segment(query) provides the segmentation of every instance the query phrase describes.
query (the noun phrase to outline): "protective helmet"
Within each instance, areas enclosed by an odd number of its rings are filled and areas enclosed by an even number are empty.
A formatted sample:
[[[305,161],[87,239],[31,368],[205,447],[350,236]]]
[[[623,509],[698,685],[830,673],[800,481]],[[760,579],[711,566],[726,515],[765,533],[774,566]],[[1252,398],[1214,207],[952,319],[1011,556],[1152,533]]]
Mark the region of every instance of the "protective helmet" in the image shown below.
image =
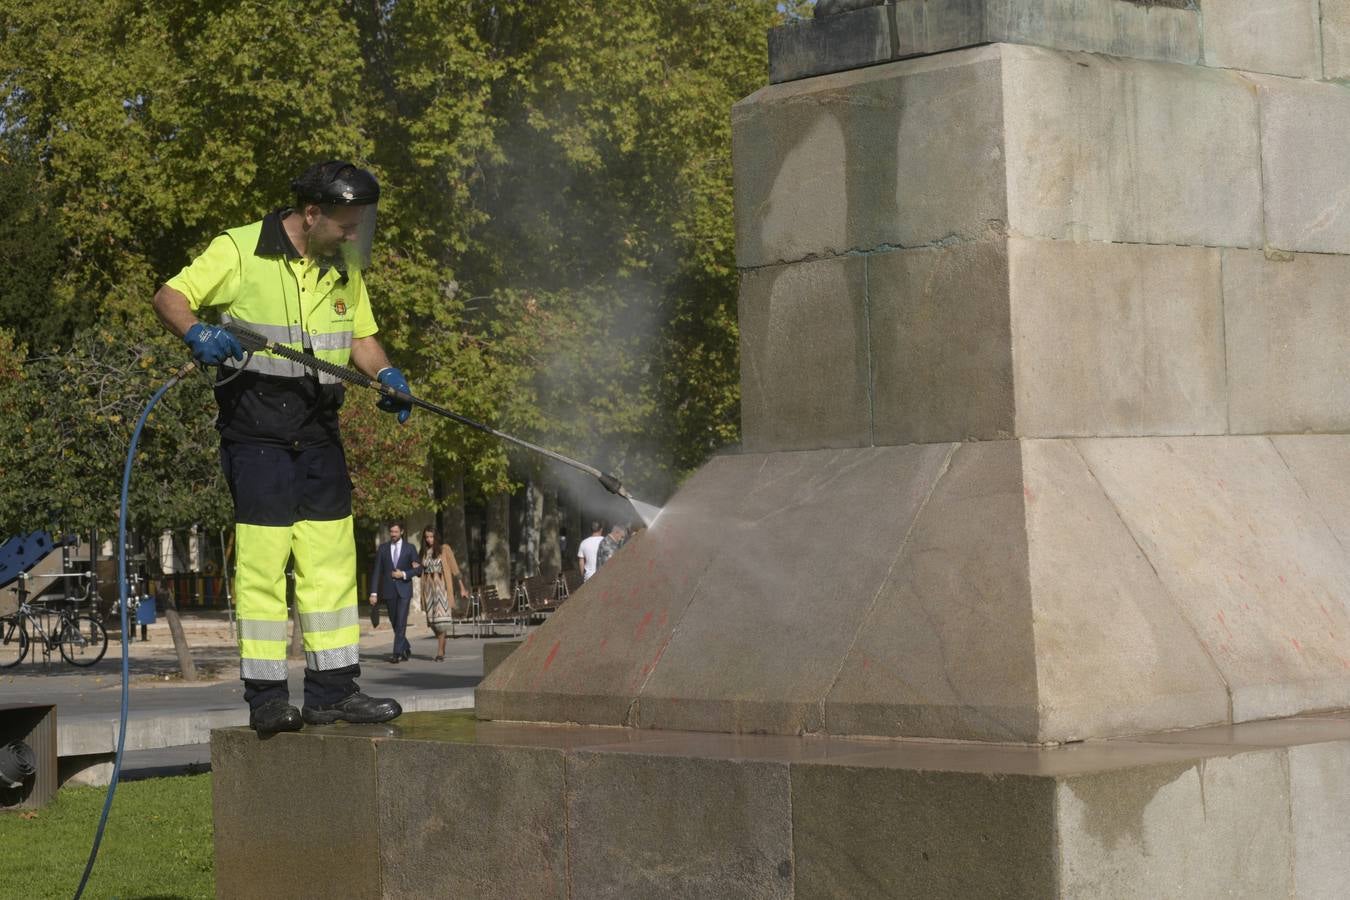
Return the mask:
[[[380,195],[380,184],[370,172],[345,161],[331,160],[313,165],[291,184],[292,189],[298,199],[306,202],[336,205],[363,205],[376,203]]]
[[[344,161],[332,160],[313,165],[290,184],[299,204],[318,204],[321,218],[326,221],[320,231],[325,237],[321,243],[316,233],[306,254],[327,265],[332,265],[344,271],[351,269],[365,270],[370,262],[380,190],[379,183],[370,172]]]

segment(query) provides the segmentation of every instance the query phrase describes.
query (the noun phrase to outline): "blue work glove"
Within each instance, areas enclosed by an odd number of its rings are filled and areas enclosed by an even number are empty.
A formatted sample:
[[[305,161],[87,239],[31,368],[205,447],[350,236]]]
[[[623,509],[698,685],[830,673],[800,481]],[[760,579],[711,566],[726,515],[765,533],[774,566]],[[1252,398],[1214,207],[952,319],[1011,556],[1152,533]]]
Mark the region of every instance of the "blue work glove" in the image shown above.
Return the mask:
[[[411,390],[404,375],[400,369],[391,366],[380,370],[377,374],[377,379],[380,383],[411,395]],[[389,412],[396,412],[399,424],[405,423],[411,414],[412,404],[383,395],[376,405],[382,410]]]
[[[218,326],[210,326],[199,322],[191,327],[182,338],[190,348],[194,358],[199,364],[214,366],[219,365],[227,358],[241,360],[244,356],[244,350],[233,334]]]

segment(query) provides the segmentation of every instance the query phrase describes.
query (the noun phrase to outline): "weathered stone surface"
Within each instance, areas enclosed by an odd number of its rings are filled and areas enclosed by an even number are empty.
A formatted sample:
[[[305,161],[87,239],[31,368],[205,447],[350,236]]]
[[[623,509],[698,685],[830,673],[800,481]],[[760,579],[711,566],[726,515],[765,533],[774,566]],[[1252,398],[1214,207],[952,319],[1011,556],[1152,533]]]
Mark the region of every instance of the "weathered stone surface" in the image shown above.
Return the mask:
[[[985,0],[985,40],[1039,45],[1058,49],[1087,51],[1115,56],[1186,63],[1199,62],[1201,34],[1198,11],[1186,0],[1003,0]]]
[[[1006,244],[1001,240],[878,254],[867,257],[867,290],[871,339],[875,444],[887,445],[923,442],[1006,439],[1013,435],[1014,413]]]
[[[564,756],[557,750],[495,747],[469,743],[402,740],[382,742],[379,749],[380,781],[378,827],[383,868],[383,896],[387,898],[463,897],[486,898],[553,897],[566,899],[566,817],[564,809]]]
[[[822,19],[801,21],[770,29],[768,36],[770,84],[789,81],[811,76],[859,68],[892,60],[892,32],[888,11],[881,6],[842,13]]]
[[[1136,742],[1146,742],[1152,746],[1167,744],[1192,747],[1233,747],[1243,749],[1270,747],[1290,747],[1298,745],[1350,741],[1350,718],[1343,712],[1320,714],[1219,725],[1150,734],[1128,741],[1104,742],[1102,746],[1116,746]]]
[[[1038,732],[1037,690],[1024,523],[1020,443],[1009,441],[960,445],[924,505],[901,549],[890,555],[891,568],[856,636],[825,702],[826,730],[834,734],[930,736],[982,740],[1036,741]]]
[[[1228,720],[1228,693],[1222,677],[1148,560],[1141,551],[1071,441],[1023,441],[1022,446],[1025,508],[1040,717],[1038,740],[1047,742],[1178,728]]]
[[[1224,677],[1232,697],[1232,720],[1238,722],[1350,705],[1350,560],[1267,437],[1211,437],[1077,440],[1084,459]]]
[[[1014,776],[854,767],[843,763],[835,765],[799,765],[792,768],[792,817],[797,897],[1055,897],[1053,813],[1054,780]]]
[[[1213,249],[1010,239],[1009,252],[1012,316],[1012,358],[1015,362],[1016,428],[1019,436],[1036,437],[1177,434],[1223,434],[1227,427],[1224,330],[1219,251]]]
[[[1223,286],[1226,327],[1231,431],[1237,433],[1344,431],[1350,428],[1350,317],[1346,316],[1345,289],[1350,280],[1350,257],[1316,254],[1271,255],[1256,251],[1224,251]]]
[[[1283,457],[1267,437],[1207,437],[1003,441],[749,455],[716,459],[676,495],[657,524],[591,582],[479,687],[479,713],[490,718],[636,725],[644,728],[1058,742],[1293,714],[1350,704],[1350,558],[1333,530],[1350,527],[1340,494],[1318,486],[1344,479],[1350,439],[1282,438],[1294,450]]]
[[[956,236],[981,237],[1000,231],[1007,214],[1001,157],[1002,121],[999,48],[989,47],[768,87],[737,104],[732,110],[738,266],[746,268],[886,246],[919,246]]]
[[[922,445],[827,453],[774,454],[737,460],[717,473],[723,489],[740,497],[740,509],[720,521],[705,520],[704,527],[716,533],[722,546],[700,574],[698,588],[639,696],[637,722],[644,727],[782,733],[821,731],[821,704],[853,640],[903,547],[912,521],[940,475],[950,449],[947,445]]]
[[[381,868],[377,861],[382,845],[376,824],[377,804],[375,745],[372,740],[346,737],[338,729],[278,735],[263,740],[248,729],[227,729],[213,732],[212,751],[214,837],[216,851],[215,880],[218,897],[269,898],[312,896],[372,898],[381,897]]]
[[[1212,0],[1203,4],[1201,19],[1203,26],[1204,64],[1211,66],[1298,77],[1320,78],[1322,73],[1319,30],[1320,0]]]
[[[491,672],[507,658],[523,642],[518,640],[512,641],[497,641],[484,644],[482,649],[483,655],[483,672],[485,676]]]
[[[618,554],[483,681],[475,693],[477,708],[483,718],[618,725],[627,723],[631,705],[671,636],[710,563],[722,552],[726,542],[724,525],[744,515],[743,490],[753,484],[764,457],[716,457],[685,483],[664,508],[657,524]]]
[[[1323,77],[1330,80],[1341,80],[1350,79],[1350,0],[1320,0],[1321,22],[1321,41],[1323,57]]]
[[[1350,133],[1350,88],[1340,85],[1256,75],[1248,77],[1258,86],[1261,112],[1261,145],[1264,167],[1266,240],[1270,246],[1284,250],[1326,253],[1350,253],[1350,203],[1345,192],[1350,180],[1350,156],[1344,152]]]
[[[1261,247],[1261,156],[1256,102],[1249,83],[1233,72],[1012,46],[1002,46],[1009,222],[1014,234],[1062,239],[1208,246]]]
[[[1289,798],[1293,836],[1293,882],[1291,894],[1302,898],[1334,898],[1343,896],[1350,881],[1350,822],[1345,813],[1350,804],[1350,741],[1292,746],[1287,752],[1289,781]]]
[[[775,83],[846,70],[924,54],[935,54],[983,43],[1010,42],[1147,59],[1194,63],[1200,60],[1201,35],[1200,16],[1187,0],[1140,2],[1133,0],[902,0],[877,7],[784,26],[769,32],[770,81]]]
[[[1342,548],[1350,549],[1350,478],[1345,477],[1350,471],[1350,435],[1333,434],[1329,435],[1278,435],[1270,437],[1273,444],[1313,506],[1320,513]]]
[[[741,379],[743,443],[747,450],[794,450],[865,446],[872,443],[868,372],[868,328],[866,306],[866,262],[860,257],[846,257],[755,270],[743,274],[740,297]]]
[[[708,464],[670,501],[655,526],[620,553],[482,683],[476,694],[480,713],[488,718],[788,732],[819,729],[819,706],[852,635],[948,452],[943,446],[721,457]],[[870,540],[841,544],[829,539],[847,521]],[[875,541],[892,549],[878,554]]]
[[[1338,896],[1350,876],[1345,816],[1350,719],[1346,715],[1264,722],[1043,748],[966,742],[858,740],[477,723],[461,713],[408,715],[386,726],[315,729],[265,742],[243,728],[213,734],[218,845],[216,882],[221,896],[548,896],[623,897],[1012,896],[1119,897]],[[229,815],[247,811],[250,832],[297,843],[259,880],[266,851],[221,821],[223,791],[229,791]],[[326,839],[347,827],[368,842],[334,871]],[[338,806],[349,794],[313,785],[304,773],[317,761],[328,784],[360,785],[361,804]],[[282,772],[295,783],[278,795],[272,771]],[[358,864],[377,877],[348,881]],[[340,741],[354,749],[336,757],[329,752]],[[565,870],[555,863],[561,847],[568,854]]]
[[[1292,896],[1290,865],[1292,849],[1287,780],[1282,751],[1265,751],[1209,759],[1193,765],[1147,767],[1067,778],[1058,786],[1055,807],[1059,837],[1059,896],[1080,898],[1143,898],[1170,897],[1205,898]]]
[[[571,896],[594,898],[789,898],[793,896],[792,832],[788,766],[782,763],[629,753],[599,753],[580,751],[568,756],[567,791]]]

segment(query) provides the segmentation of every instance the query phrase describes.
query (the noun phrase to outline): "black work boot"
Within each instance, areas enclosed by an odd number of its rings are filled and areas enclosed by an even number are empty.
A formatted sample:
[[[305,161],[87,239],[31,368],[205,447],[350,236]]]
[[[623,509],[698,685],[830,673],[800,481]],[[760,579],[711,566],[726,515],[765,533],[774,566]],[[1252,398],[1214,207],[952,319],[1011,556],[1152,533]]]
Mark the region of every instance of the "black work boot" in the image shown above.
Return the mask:
[[[341,721],[352,723],[383,723],[401,715],[402,709],[398,702],[391,698],[372,698],[358,691],[338,702],[324,706],[315,706],[305,705],[302,712],[304,722],[311,724],[329,724]]]
[[[299,731],[304,725],[300,711],[283,699],[278,698],[263,703],[250,711],[250,727],[260,734],[271,734],[281,732]]]

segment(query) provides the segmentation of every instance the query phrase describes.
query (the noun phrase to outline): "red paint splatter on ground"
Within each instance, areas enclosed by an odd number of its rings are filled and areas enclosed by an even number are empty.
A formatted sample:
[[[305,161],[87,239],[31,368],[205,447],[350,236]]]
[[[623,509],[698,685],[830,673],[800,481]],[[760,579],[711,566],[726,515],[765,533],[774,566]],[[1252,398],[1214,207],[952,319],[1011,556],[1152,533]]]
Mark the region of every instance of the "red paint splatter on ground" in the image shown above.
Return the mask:
[[[1302,649],[1300,642],[1296,639],[1290,637],[1290,642],[1297,651],[1301,653]]]
[[[864,656],[863,661],[863,667],[864,671],[871,669],[872,662],[869,657]]]
[[[1281,575],[1277,577],[1281,584],[1287,584],[1287,580],[1286,580],[1285,576]]]
[[[1226,485],[1224,479],[1218,479],[1217,484],[1220,489],[1226,489]]]
[[[1324,615],[1328,620],[1332,620],[1330,614],[1324,604],[1319,602],[1319,607]]]
[[[1028,486],[1024,486],[1024,496],[1028,502],[1035,502],[1035,492]]]
[[[640,623],[636,626],[634,639],[640,641],[643,637],[645,631],[650,624],[654,614],[649,610]]]
[[[556,658],[560,648],[560,641],[556,641],[547,656],[541,671],[547,671]]]
[[[1350,669],[1350,661],[1343,657],[1338,657],[1343,665],[1343,668]]]
[[[1217,614],[1216,617],[1230,638],[1234,636],[1231,630],[1227,625],[1223,611],[1220,610]]]
[[[600,650],[604,650],[607,644],[607,638],[601,640],[600,646]]]

